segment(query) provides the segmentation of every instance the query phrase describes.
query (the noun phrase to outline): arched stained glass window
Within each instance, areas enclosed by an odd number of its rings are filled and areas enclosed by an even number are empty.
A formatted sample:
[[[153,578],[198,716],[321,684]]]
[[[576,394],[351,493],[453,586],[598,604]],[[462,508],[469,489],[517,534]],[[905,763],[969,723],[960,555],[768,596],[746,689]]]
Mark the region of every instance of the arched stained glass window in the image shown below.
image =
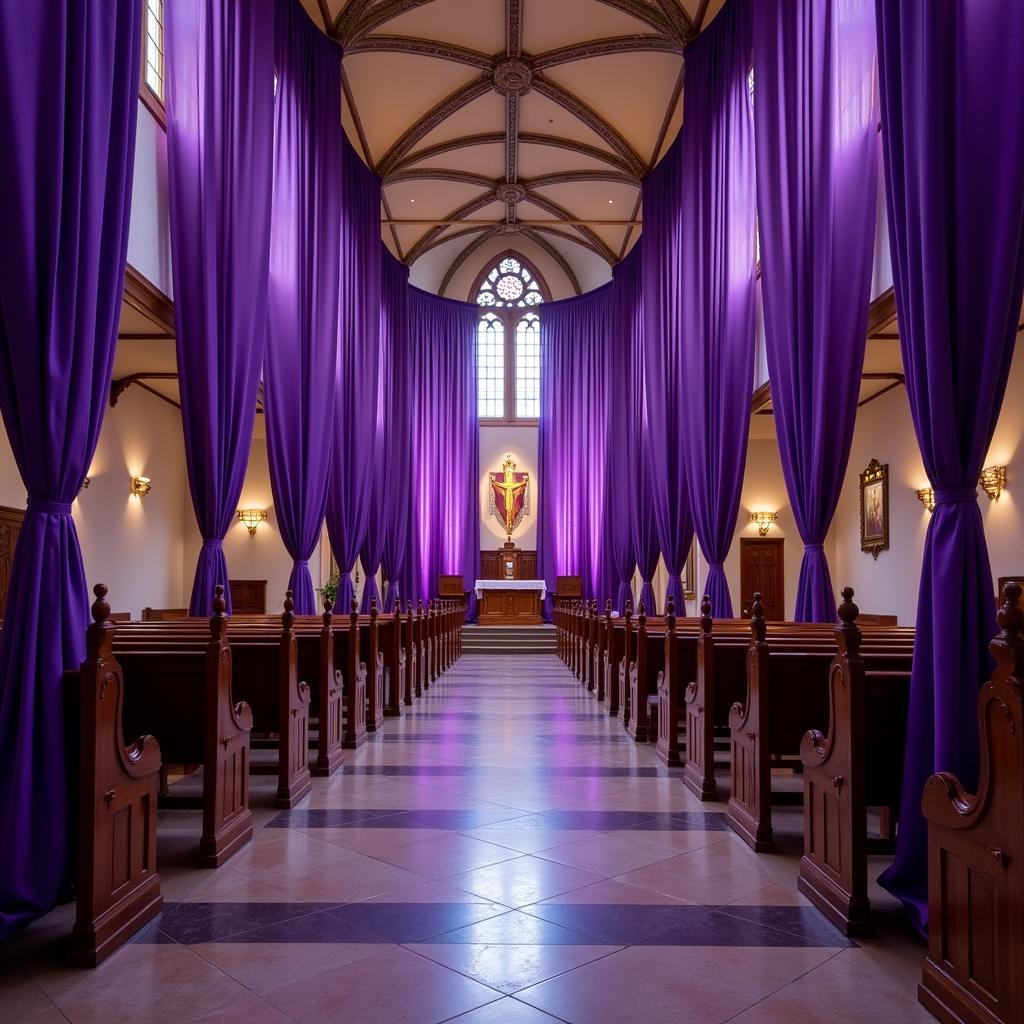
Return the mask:
[[[546,285],[528,261],[517,253],[509,251],[502,254],[479,275],[470,294],[482,309],[478,329],[478,413],[481,420],[526,421],[539,419],[540,403],[540,315],[531,308],[538,307],[550,297]]]

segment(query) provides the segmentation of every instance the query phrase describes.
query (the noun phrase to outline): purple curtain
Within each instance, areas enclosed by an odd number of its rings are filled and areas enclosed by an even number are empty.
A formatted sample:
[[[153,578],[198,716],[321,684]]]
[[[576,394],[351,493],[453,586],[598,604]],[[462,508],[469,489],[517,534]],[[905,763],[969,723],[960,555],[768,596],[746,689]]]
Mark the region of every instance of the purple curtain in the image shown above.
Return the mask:
[[[377,416],[381,291],[380,178],[365,166],[342,133],[342,185],[339,354],[335,390],[334,442],[326,512],[330,543],[341,574],[339,601],[341,608],[349,608],[354,595],[351,574],[361,549],[370,512]]]
[[[665,600],[672,598],[680,615],[685,607],[681,575],[693,541],[693,524],[683,462],[684,440],[683,405],[694,397],[683,380],[680,339],[682,327],[681,283],[682,279],[681,140],[677,139],[657,167],[646,178],[643,185],[644,231],[637,245],[642,263],[644,325],[642,343],[644,394],[647,412],[647,462],[659,544],[669,576]]]
[[[476,379],[476,335],[479,312],[477,305],[442,299],[410,287],[408,311],[407,360],[410,387],[411,447],[407,457],[412,466],[412,550],[416,557],[413,592],[404,595],[415,600],[436,596],[439,575],[462,575],[469,600],[468,617],[475,618],[474,581],[479,577],[480,525],[479,492],[479,438]]]
[[[631,597],[632,578],[637,564],[633,546],[632,509],[637,486],[634,441],[631,425],[636,381],[633,375],[635,354],[640,341],[641,282],[638,253],[635,249],[614,270],[612,293],[614,333],[610,354],[611,383],[609,397],[606,484],[605,488],[606,518],[605,532],[608,551],[608,595],[616,584],[614,606],[620,616],[624,614],[626,603]]]
[[[880,0],[876,6],[889,233],[903,364],[915,431],[936,502],[926,535],[917,617],[906,758],[896,859],[881,881],[901,899],[916,926],[926,925],[927,835],[919,810],[923,784],[932,771],[951,771],[971,786],[978,770],[976,694],[992,668],[985,647],[995,631],[993,581],[975,490],[1004,396],[1024,290],[1024,91],[1021,87],[1019,57],[1024,47],[1024,6],[1016,0],[995,0],[973,5]]]
[[[318,607],[307,563],[319,540],[325,511],[329,459],[331,454],[334,388],[337,357],[340,194],[340,53],[293,0],[278,0],[275,51],[278,76],[268,298],[268,326],[264,367],[264,399],[270,477],[281,538],[294,563],[289,582],[297,614],[315,614]]]
[[[408,290],[408,268],[382,246],[381,325],[382,394],[386,397],[387,410],[384,422],[384,455],[387,477],[383,514],[386,521],[383,546],[383,566],[387,582],[384,601],[384,611],[395,611],[402,595],[413,593],[408,572],[411,560],[408,556],[411,482],[410,449],[409,366],[403,355],[406,349]]]
[[[223,584],[230,613],[230,591],[222,541],[235,515],[249,457],[266,330],[274,119],[274,0],[174,0],[165,10],[169,189],[177,358],[186,459],[193,505],[203,540],[189,605],[191,615],[210,615],[215,584]]]
[[[96,446],[108,394],[117,334],[126,257],[136,132],[141,12],[139,0],[6,2],[0,3],[0,220],[4,226],[0,258],[0,406],[14,457],[28,494],[27,511],[13,558],[0,658],[0,942],[66,896],[73,864],[73,826],[66,778],[62,672],[82,661],[88,604],[86,581],[71,509],[87,473]]]
[[[538,569],[551,595],[558,575],[581,575],[584,597],[602,600],[610,594],[604,577],[607,560],[604,533],[608,427],[611,396],[610,351],[614,304],[613,285],[608,285],[585,296],[544,305],[541,321],[541,357],[539,447]],[[550,616],[552,603],[548,599],[545,611]]]
[[[677,300],[681,307],[681,374],[686,383],[685,400],[681,401],[683,453],[691,507],[699,543],[710,567],[705,586],[715,619],[734,615],[724,565],[734,534],[744,473],[752,391],[755,318],[755,190],[752,113],[747,79],[751,63],[750,7],[746,0],[732,0],[704,33],[687,48],[686,115],[680,135],[681,187],[677,217],[681,248]]]
[[[365,575],[365,580],[361,601],[361,611],[368,615],[374,601],[379,609],[382,599],[375,579],[381,567],[388,526],[385,502],[390,496],[386,491],[390,466],[385,464],[385,415],[387,404],[384,399],[384,360],[383,333],[385,326],[382,306],[381,311],[381,336],[380,365],[378,371],[377,394],[375,403],[376,413],[373,432],[369,440],[371,461],[367,519],[359,556]]]
[[[786,0],[759,0],[753,6],[756,160],[766,345],[774,413],[784,476],[798,529],[805,546],[798,586],[795,617],[798,621],[836,622],[836,602],[823,545],[841,493],[854,432],[864,355],[874,239],[878,144],[873,0],[829,0],[815,3]]]

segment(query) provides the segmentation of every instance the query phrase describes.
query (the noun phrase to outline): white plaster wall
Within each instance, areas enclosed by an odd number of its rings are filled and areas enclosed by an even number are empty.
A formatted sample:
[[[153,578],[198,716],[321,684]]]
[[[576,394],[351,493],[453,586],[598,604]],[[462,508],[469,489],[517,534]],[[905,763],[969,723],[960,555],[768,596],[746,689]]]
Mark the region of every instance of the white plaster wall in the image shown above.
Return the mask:
[[[246,476],[237,508],[265,508],[269,518],[258,526],[253,537],[237,518],[233,521],[224,540],[224,550],[230,579],[267,579],[267,611],[273,612],[282,610],[292,564],[279,533],[270,481],[266,439],[253,437]],[[202,541],[186,485],[184,497],[185,505],[185,534],[183,580],[183,603],[188,603]],[[326,533],[309,561],[314,588],[320,587],[327,577],[321,550]]]
[[[139,100],[139,106],[128,251],[128,262],[144,277],[169,297],[173,298],[171,263],[167,166],[167,133],[145,105]]]
[[[865,611],[897,614],[900,624],[914,624],[922,557],[929,514],[916,498],[915,490],[928,485],[915,437],[905,388],[897,388],[860,410],[850,462],[835,523],[837,584],[855,587],[857,604]],[[979,502],[985,527],[993,578],[993,593],[997,577],[1024,572],[1020,539],[1024,526],[1024,414],[1019,397],[1024,393],[1024,347],[1018,341],[1005,398],[986,464],[1007,465],[1008,486],[998,501],[990,501],[979,488]],[[877,560],[859,550],[859,474],[873,457],[889,465],[890,549],[880,554]]]
[[[144,606],[167,607],[181,604],[183,527],[182,494],[187,490],[179,413],[171,406],[135,387],[125,392],[114,409],[107,409],[95,456],[90,467],[90,486],[81,492],[72,509],[89,584],[106,582],[112,609],[138,615]],[[25,493],[5,432],[0,431],[0,502],[12,507],[25,508]],[[144,499],[130,495],[131,476],[146,475],[152,479],[152,491]]]
[[[523,550],[535,550],[537,546],[537,516],[539,489],[543,482],[537,478],[539,431],[536,425],[480,425],[479,491],[480,497],[481,550],[498,549],[505,543],[506,535],[497,520],[489,514],[488,485],[489,473],[500,471],[505,454],[511,452],[516,462],[517,472],[528,472],[530,476],[530,507],[513,536],[513,541]]]

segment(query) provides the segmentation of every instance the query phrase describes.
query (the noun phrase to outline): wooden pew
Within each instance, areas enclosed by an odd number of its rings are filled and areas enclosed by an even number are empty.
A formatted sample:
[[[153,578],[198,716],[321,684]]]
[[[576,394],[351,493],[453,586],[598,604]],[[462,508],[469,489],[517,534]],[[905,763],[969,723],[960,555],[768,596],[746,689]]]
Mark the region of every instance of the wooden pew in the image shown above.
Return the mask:
[[[388,680],[387,697],[384,709],[384,717],[401,717],[406,688],[407,654],[404,634],[408,628],[406,621],[402,616],[400,606],[396,606],[395,612],[389,619],[381,642],[385,669]]]
[[[366,742],[367,736],[366,716],[367,708],[367,668],[361,657],[360,644],[360,628],[357,602],[352,599],[349,619],[349,630],[335,630],[335,664],[345,665],[343,677],[344,686],[345,720],[342,744],[344,749],[356,749]]]
[[[145,622],[152,622],[182,619],[188,617],[188,608],[175,608],[159,609],[148,607],[142,608],[141,620]]]
[[[970,794],[953,774],[933,774],[924,787],[921,810],[928,823],[929,947],[918,991],[919,1001],[944,1024],[1019,1024],[1024,1018],[1024,752],[1024,611],[1020,606],[1021,585],[1012,581],[1004,587],[1004,603],[996,616],[1000,630],[989,646],[997,667],[979,695],[980,770],[977,794]]]
[[[846,588],[838,611],[842,624],[835,631],[838,650],[828,678],[829,713],[827,734],[812,729],[803,738],[800,749],[804,784],[804,854],[800,863],[799,890],[849,936],[871,932],[870,905],[867,888],[867,858],[869,850],[867,811],[869,807],[893,808],[882,820],[892,822],[900,798],[910,684],[910,656],[903,670],[871,669],[861,653],[862,635],[856,621],[858,612],[852,588]]]
[[[628,682],[630,667],[634,657],[635,646],[634,633],[635,629],[631,602],[627,601],[623,627],[622,652],[618,667],[617,677],[612,681],[616,692],[609,704],[609,716],[615,715],[626,726],[629,719],[629,687]]]
[[[655,718],[657,705],[652,708],[651,699],[657,700],[658,677],[664,672],[664,664],[666,629],[665,620],[661,618],[646,618],[642,600],[639,607],[635,640],[635,655],[628,674],[628,717],[624,723],[628,735],[636,742],[647,742],[657,736],[657,723],[652,721],[652,711]]]
[[[407,605],[406,616],[404,622],[403,640],[405,647],[405,659],[406,665],[403,701],[405,706],[411,706],[414,702],[414,698],[419,696],[419,658],[416,640],[416,625],[412,601],[408,600]]]
[[[157,799],[161,759],[157,740],[147,734],[126,746],[122,724],[125,686],[120,666],[112,654],[113,628],[104,584],[94,586],[93,621],[86,633],[86,657],[79,670],[65,675],[65,693],[68,705],[68,741],[77,747],[78,782],[77,883],[77,913],[71,939],[70,960],[77,965],[94,967],[107,958],[159,913],[163,903],[156,866]]]
[[[593,666],[592,675],[594,682],[594,693],[597,701],[603,703],[606,698],[606,687],[607,679],[606,670],[613,619],[612,614],[612,603],[609,598],[605,603],[604,615],[598,619],[597,626],[598,631],[596,652]]]
[[[656,748],[656,757],[669,767],[679,767],[683,764],[682,750],[679,740],[680,710],[682,699],[682,685],[693,678],[693,657],[684,665],[685,648],[678,631],[673,600],[670,596],[666,606],[665,626],[666,630],[663,667],[657,678],[658,706]]]
[[[298,674],[298,646],[291,591],[286,594],[283,613],[279,619],[237,618],[228,621],[228,635],[231,651],[234,691],[251,709],[255,726],[261,733],[273,735],[278,754],[277,764],[269,766],[250,764],[250,771],[273,771],[279,777],[275,804],[281,808],[295,807],[311,790],[311,777],[308,764],[310,687]],[[172,648],[190,636],[200,640],[201,620],[187,619],[174,622],[133,624],[119,630],[118,652],[140,651],[144,652]]]
[[[127,734],[155,734],[167,763],[203,765],[203,823],[199,849],[199,865],[217,868],[252,838],[252,818],[249,806],[249,742],[253,721],[251,708],[243,701],[235,702],[232,695],[232,657],[228,640],[223,587],[217,587],[207,642],[188,634],[156,651],[134,649],[121,652],[115,635],[114,650],[121,667],[125,690],[124,724]]]
[[[627,618],[610,618],[606,626],[607,632],[605,666],[603,686],[604,697],[608,702],[608,714],[612,717],[617,716],[619,707],[619,675],[624,655],[625,637]],[[631,619],[631,603],[627,600],[625,612],[627,617]]]
[[[754,850],[763,851],[774,848],[771,820],[771,770],[773,758],[790,757],[795,764],[803,734],[817,722],[828,721],[828,673],[836,651],[835,639],[810,630],[801,635],[790,632],[768,642],[763,607],[759,595],[755,595],[751,625],[751,640],[747,655],[747,688],[744,700],[733,705],[729,714],[731,768],[731,792],[727,807],[727,822]],[[909,663],[913,639],[896,639],[882,632],[870,651],[871,667],[877,670],[904,669]]]

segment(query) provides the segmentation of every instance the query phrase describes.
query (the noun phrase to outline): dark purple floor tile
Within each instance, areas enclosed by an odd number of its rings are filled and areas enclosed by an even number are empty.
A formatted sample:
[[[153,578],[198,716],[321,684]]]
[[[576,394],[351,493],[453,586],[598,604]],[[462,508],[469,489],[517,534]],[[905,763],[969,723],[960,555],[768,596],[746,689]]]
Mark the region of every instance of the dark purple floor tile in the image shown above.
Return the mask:
[[[531,914],[516,910],[455,930],[433,937],[430,942],[441,944],[511,945],[595,945],[595,936]]]
[[[432,937],[461,928],[508,912],[508,908],[499,904],[479,903],[371,903],[363,902],[343,906],[328,911],[329,915],[375,935],[385,941],[396,943],[410,943],[426,941]]]
[[[760,925],[811,940],[815,945],[845,947],[856,945],[816,909],[812,907],[792,906],[729,905],[718,908],[718,913],[754,922]]]
[[[340,920],[327,913],[314,911],[285,921],[267,922],[249,930],[232,935],[226,941],[234,943],[335,943],[339,944],[372,943],[384,943],[388,940],[363,929],[349,921]]]
[[[172,940],[182,944],[221,941],[233,935],[259,926],[278,923],[307,914],[316,907],[301,903],[247,903],[167,903],[156,921],[160,930]]]
[[[598,942],[613,945],[629,945],[639,943],[656,933],[679,927],[684,921],[682,911],[697,911],[691,917],[698,919],[706,918],[711,914],[706,908],[639,904],[552,904],[529,905],[523,912],[591,936]]]
[[[374,826],[368,824],[373,820],[393,816],[400,812],[395,809],[371,809],[339,808],[337,809],[299,809],[282,811],[269,821],[265,827],[272,828],[333,828],[356,827],[387,827],[382,824]]]

